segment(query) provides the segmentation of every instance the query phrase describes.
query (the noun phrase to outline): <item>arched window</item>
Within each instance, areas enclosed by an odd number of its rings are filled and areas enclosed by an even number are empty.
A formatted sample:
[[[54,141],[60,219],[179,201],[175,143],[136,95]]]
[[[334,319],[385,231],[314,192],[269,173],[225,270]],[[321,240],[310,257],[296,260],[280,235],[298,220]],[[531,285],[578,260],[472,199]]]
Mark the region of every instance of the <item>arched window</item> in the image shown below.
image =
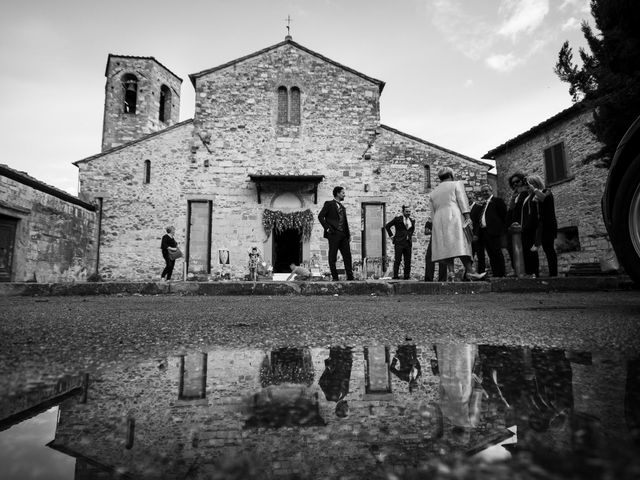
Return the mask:
[[[144,184],[148,184],[150,183],[151,171],[151,164],[150,160],[145,160],[144,163]]]
[[[162,85],[160,90],[159,109],[159,121],[166,123],[170,120],[171,116],[171,92],[168,86]]]
[[[290,91],[290,123],[294,125],[300,125],[300,89],[297,87],[292,87]]]
[[[132,114],[136,114],[137,94],[138,81],[136,76],[132,74],[126,74],[122,76],[123,94],[123,109],[124,113]]]
[[[278,89],[278,109],[277,124],[286,124],[288,120],[288,95],[287,88],[281,85]]]

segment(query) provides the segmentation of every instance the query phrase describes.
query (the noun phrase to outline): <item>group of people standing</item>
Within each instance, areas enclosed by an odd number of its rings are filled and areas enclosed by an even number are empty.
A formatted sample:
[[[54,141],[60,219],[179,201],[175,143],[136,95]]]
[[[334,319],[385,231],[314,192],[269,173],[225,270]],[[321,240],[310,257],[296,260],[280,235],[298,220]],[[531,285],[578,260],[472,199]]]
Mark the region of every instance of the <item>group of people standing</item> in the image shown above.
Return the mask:
[[[538,277],[540,273],[538,249],[542,248],[546,256],[550,276],[558,276],[557,257],[553,243],[558,233],[553,193],[544,184],[541,177],[534,175],[526,176],[519,172],[509,176],[509,183],[512,193],[508,203],[493,194],[492,186],[486,184],[481,187],[478,200],[466,196],[462,182],[454,181],[453,170],[447,167],[437,172],[442,183],[431,192],[431,208],[434,220],[429,219],[425,226],[425,234],[431,234],[431,240],[427,249],[425,281],[434,281],[434,262],[440,262],[439,281],[452,280],[453,257],[458,256],[465,267],[464,278],[474,280],[486,273],[485,251],[489,259],[493,277],[505,277],[505,260],[503,249],[508,251],[513,269],[516,273]],[[518,271],[516,255],[517,250],[523,251],[524,271]],[[477,274],[473,268],[473,257],[477,257]]]
[[[485,251],[490,260],[492,277],[504,277],[506,269],[503,248],[508,251],[515,273],[538,277],[540,273],[538,249],[542,248],[546,255],[550,276],[557,276],[558,270],[554,241],[557,235],[557,224],[553,194],[544,184],[540,176],[515,173],[508,178],[512,193],[508,203],[494,195],[492,187],[487,184],[482,186],[478,200],[468,198],[463,181],[456,181],[452,168],[444,167],[437,172],[441,183],[430,193],[430,204],[432,215],[426,222],[424,233],[430,236],[426,254],[425,281],[434,281],[435,263],[439,264],[438,281],[454,281],[456,277],[454,270],[454,258],[459,258],[464,267],[462,280],[482,280],[486,275]],[[340,251],[344,262],[347,280],[353,280],[349,241],[350,235],[345,208],[342,203],[345,197],[344,187],[334,187],[334,199],[325,202],[318,218],[324,229],[324,235],[329,241],[328,259],[333,281],[339,279],[336,266],[337,252]],[[395,217],[385,225],[385,229],[394,246],[393,279],[399,279],[400,265],[403,264],[403,279],[409,279],[411,274],[412,245],[416,222],[411,216],[411,207],[403,205],[401,215]],[[524,259],[524,272],[517,271],[515,250],[522,250]],[[472,261],[477,256],[477,270]]]
[[[439,264],[438,281],[454,281],[456,277],[454,270],[454,258],[459,258],[464,267],[462,280],[482,280],[486,274],[485,250],[489,259],[493,277],[505,277],[505,259],[502,249],[508,250],[515,273],[538,277],[540,273],[538,249],[542,248],[546,256],[550,276],[558,276],[557,256],[553,245],[557,234],[557,224],[553,194],[538,175],[511,174],[508,181],[513,193],[507,203],[493,194],[492,187],[488,184],[481,186],[479,199],[468,198],[463,181],[456,181],[451,167],[443,167],[438,172],[440,183],[431,193],[429,202],[432,215],[425,224],[424,233],[430,236],[426,254],[425,281],[434,281],[435,263]],[[344,187],[336,186],[333,190],[333,199],[325,202],[318,216],[329,244],[328,259],[332,280],[340,280],[336,265],[337,253],[341,252],[347,281],[354,280],[347,213],[343,203],[346,194]],[[409,206],[403,205],[401,215],[395,217],[384,226],[394,245],[393,279],[399,279],[399,270],[402,262],[404,279],[410,279],[413,236],[416,223]],[[167,233],[162,237],[161,249],[166,264],[161,276],[170,281],[174,262],[170,253],[177,248],[173,227],[167,227]],[[519,272],[515,255],[516,250],[522,250],[524,259],[524,272]],[[477,270],[472,259],[477,256]]]

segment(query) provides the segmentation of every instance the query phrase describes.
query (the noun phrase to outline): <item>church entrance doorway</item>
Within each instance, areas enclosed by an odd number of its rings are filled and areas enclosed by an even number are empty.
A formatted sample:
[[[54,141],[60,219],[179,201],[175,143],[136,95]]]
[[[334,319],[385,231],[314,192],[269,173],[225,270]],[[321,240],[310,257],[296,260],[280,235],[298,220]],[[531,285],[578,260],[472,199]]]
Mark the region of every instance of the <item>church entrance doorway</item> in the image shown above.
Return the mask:
[[[302,262],[302,248],[303,244],[301,234],[295,229],[288,229],[278,233],[274,229],[273,236],[272,264],[274,273],[288,273],[291,271],[290,266],[291,263],[298,265]]]

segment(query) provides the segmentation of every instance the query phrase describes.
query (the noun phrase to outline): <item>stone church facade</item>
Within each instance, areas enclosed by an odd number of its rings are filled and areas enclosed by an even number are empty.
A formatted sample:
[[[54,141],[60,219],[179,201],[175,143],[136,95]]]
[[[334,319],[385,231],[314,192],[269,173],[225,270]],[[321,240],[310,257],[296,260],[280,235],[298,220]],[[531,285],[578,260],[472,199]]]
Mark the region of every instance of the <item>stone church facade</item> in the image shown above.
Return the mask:
[[[190,75],[196,98],[194,119],[178,122],[181,80],[152,57],[108,56],[102,153],[78,161],[81,199],[100,204],[99,274],[106,279],[146,280],[159,278],[164,263],[159,248],[165,225],[173,225],[185,257],[177,262],[174,278],[212,279],[222,276],[241,280],[247,274],[248,248],[257,246],[276,272],[289,272],[288,263],[303,263],[327,270],[327,244],[316,216],[325,200],[331,199],[333,186],[340,185],[346,188],[345,204],[352,233],[351,249],[362,279],[371,266],[393,258],[393,248],[383,232],[384,223],[400,213],[403,203],[412,206],[417,223],[412,272],[415,278],[423,277],[426,240],[422,230],[428,214],[428,195],[437,182],[437,169],[450,165],[471,191],[487,181],[489,165],[380,124],[380,98],[384,83],[327,58],[287,38],[282,42],[223,65]]]

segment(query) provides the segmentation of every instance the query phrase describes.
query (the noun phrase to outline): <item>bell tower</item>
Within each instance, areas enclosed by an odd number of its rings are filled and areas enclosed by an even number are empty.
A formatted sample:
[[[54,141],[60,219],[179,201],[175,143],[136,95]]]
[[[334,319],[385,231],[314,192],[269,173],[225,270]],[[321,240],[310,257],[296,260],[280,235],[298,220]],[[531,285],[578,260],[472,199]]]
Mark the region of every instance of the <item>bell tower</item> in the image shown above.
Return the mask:
[[[162,130],[178,122],[180,105],[180,91],[182,80],[153,57],[126,56],[109,54],[105,74],[106,78],[102,146],[102,151],[136,140],[148,134]]]

